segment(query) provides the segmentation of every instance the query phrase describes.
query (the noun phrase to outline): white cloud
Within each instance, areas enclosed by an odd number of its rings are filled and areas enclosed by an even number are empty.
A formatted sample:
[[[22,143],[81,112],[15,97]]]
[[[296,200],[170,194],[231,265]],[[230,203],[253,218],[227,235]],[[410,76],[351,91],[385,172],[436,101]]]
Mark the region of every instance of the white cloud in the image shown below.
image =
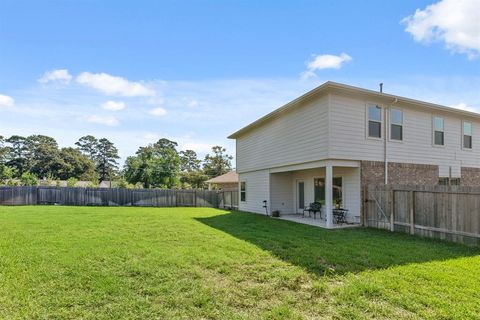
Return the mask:
[[[196,100],[190,100],[187,104],[188,107],[197,107],[199,104],[200,103]]]
[[[158,107],[156,108],[152,109],[148,112],[152,115],[157,116],[163,116],[167,114],[167,112],[164,108]]]
[[[307,63],[307,70],[302,74],[302,78],[308,78],[316,76],[315,71],[325,69],[340,69],[343,65],[343,64],[352,60],[352,57],[345,53],[341,53],[339,56],[335,55],[326,54],[322,55],[314,55],[312,59]]]
[[[201,143],[195,142],[189,142],[181,145],[181,149],[184,150],[194,150],[195,152],[203,154],[203,153],[207,153],[211,152],[211,148],[215,145],[218,145],[216,144]]]
[[[91,115],[86,118],[86,120],[89,122],[103,125],[110,126],[117,126],[119,123],[118,119],[112,116],[103,116],[95,115]]]
[[[131,97],[146,96],[154,96],[156,92],[139,82],[131,82],[124,78],[110,75],[105,73],[96,73],[84,72],[77,76],[76,81],[80,84],[95,89],[108,95],[114,95]]]
[[[58,70],[53,70],[45,72],[42,77],[38,80],[38,82],[46,84],[46,83],[53,82],[64,84],[68,84],[71,81],[72,77],[68,71],[67,69],[56,69]]]
[[[0,94],[0,107],[13,107],[14,105],[14,99],[9,96]]]
[[[476,0],[443,0],[428,6],[423,10],[417,9],[415,13],[403,19],[402,23],[406,24],[406,31],[410,33],[416,41],[427,43],[433,41],[437,41],[444,42],[447,48],[454,52],[465,53],[471,59],[480,54],[480,1]]]
[[[462,110],[473,112],[479,112],[473,108],[470,107],[465,103],[462,102],[454,105],[451,105],[450,107]]]
[[[118,101],[111,101],[111,100],[102,104],[102,108],[112,111],[118,111],[122,110],[126,108],[126,104],[124,102]]]

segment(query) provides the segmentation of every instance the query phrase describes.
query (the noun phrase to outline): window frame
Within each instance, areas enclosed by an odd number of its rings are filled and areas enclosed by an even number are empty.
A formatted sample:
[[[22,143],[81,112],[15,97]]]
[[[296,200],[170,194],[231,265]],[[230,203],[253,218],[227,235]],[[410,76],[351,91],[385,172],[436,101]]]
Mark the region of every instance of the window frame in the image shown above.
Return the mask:
[[[445,124],[445,117],[437,115],[434,115],[433,114],[431,124],[432,122],[432,146],[435,147],[441,148],[445,148],[446,144]],[[443,144],[436,144],[435,141],[435,132],[437,131],[435,127],[435,119],[438,118],[442,119],[443,129],[442,131],[438,131],[443,133]]]
[[[240,195],[240,202],[247,202],[247,182],[246,180],[242,180],[241,182],[240,180],[240,189],[239,187]],[[242,198],[242,192],[244,194],[243,201]],[[242,191],[242,186],[244,186],[243,190]]]
[[[399,143],[403,143],[405,137],[404,132],[403,128],[404,129],[405,114],[403,108],[397,107],[390,107],[388,118],[389,118],[389,133],[388,131],[389,137],[389,141]],[[392,126],[395,125],[401,126],[402,138],[401,140],[392,138]],[[393,123],[392,120],[392,110],[397,110],[401,112],[402,114],[402,122],[401,124]]]
[[[468,151],[472,151],[473,149],[473,124],[471,121],[467,121],[463,120],[462,122],[461,131],[461,144],[462,150]],[[465,147],[465,132],[464,127],[466,123],[470,124],[470,129],[471,131],[469,137],[470,135],[470,147]]]
[[[366,139],[381,141],[382,141],[384,137],[384,124],[385,126],[384,115],[385,109],[383,105],[381,104],[376,103],[372,102],[367,102],[365,106],[365,117],[366,123],[365,121],[366,129],[365,131]],[[369,123],[370,121],[380,123],[380,137],[378,137],[370,136],[369,131]],[[380,121],[374,120],[370,120],[369,115],[369,107],[371,107],[372,106],[379,107],[380,109]]]

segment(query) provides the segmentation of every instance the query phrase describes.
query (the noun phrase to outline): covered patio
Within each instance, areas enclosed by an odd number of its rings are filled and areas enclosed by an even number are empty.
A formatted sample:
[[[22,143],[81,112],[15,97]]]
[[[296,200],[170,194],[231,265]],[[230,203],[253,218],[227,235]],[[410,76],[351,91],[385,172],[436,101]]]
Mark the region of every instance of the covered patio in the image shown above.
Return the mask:
[[[360,226],[361,200],[360,164],[356,161],[338,160],[326,160],[276,168],[270,170],[270,211],[280,211],[280,219],[287,220],[330,229],[356,226]],[[321,212],[309,215],[307,210],[313,202],[321,203]],[[339,219],[339,214],[343,215],[343,219]]]

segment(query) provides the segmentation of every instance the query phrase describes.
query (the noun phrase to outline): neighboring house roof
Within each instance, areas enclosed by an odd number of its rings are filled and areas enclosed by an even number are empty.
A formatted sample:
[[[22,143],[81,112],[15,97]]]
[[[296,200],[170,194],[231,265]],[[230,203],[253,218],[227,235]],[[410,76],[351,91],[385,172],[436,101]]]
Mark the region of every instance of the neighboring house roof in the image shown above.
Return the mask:
[[[210,183],[236,183],[239,181],[239,177],[236,171],[231,171],[227,173],[208,180],[205,182]]]
[[[298,104],[315,95],[318,94],[336,90],[340,92],[356,94],[367,96],[371,98],[376,98],[384,100],[391,100],[392,102],[409,104],[447,112],[465,115],[471,117],[480,118],[480,114],[473,112],[463,110],[432,103],[422,101],[394,95],[343,84],[330,81],[328,81],[299,97],[266,115],[230,135],[228,138],[235,139],[255,128],[265,123],[298,106]]]

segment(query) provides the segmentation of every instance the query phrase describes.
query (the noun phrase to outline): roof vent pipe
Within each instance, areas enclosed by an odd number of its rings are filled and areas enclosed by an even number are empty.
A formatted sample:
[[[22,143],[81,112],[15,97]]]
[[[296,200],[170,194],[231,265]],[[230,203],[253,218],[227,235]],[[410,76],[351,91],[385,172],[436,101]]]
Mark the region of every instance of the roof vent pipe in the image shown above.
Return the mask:
[[[380,83],[380,85],[379,83],[380,93],[383,93],[383,83]]]

